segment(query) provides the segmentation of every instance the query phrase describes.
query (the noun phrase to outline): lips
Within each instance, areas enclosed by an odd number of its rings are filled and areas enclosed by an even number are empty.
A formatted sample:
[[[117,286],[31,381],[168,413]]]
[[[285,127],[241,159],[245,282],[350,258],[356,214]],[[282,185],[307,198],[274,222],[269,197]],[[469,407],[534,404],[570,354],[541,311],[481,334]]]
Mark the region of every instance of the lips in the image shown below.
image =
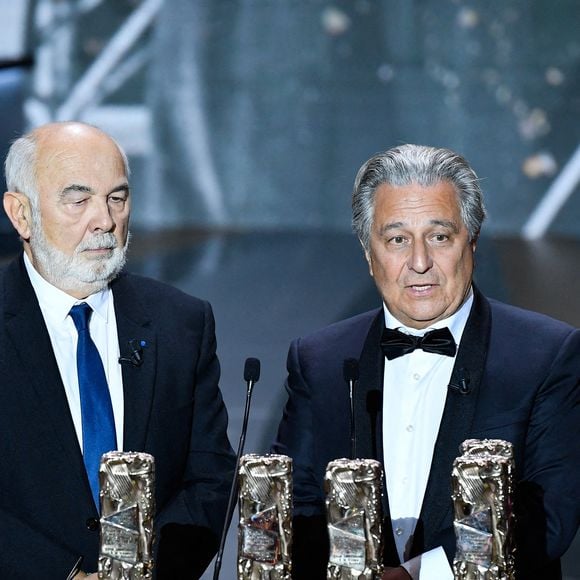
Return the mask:
[[[437,286],[437,284],[411,284],[405,286],[405,289],[417,297],[425,296],[429,296],[432,292]]]

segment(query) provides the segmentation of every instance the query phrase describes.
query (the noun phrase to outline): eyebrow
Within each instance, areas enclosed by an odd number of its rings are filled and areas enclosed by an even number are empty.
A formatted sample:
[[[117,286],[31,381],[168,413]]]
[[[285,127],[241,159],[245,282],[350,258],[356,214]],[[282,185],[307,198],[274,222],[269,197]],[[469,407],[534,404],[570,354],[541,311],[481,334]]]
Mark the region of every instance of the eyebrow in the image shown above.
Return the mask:
[[[79,184],[71,184],[63,189],[60,193],[60,197],[63,198],[72,193],[79,192],[83,193],[87,193],[91,195],[95,194],[94,190],[91,187]],[[129,193],[129,184],[126,182],[120,184],[111,190],[108,194],[114,193],[122,191]]]
[[[429,221],[429,225],[441,226],[449,229],[455,233],[458,233],[460,228],[458,226],[454,221],[448,220],[439,220],[435,219]],[[379,233],[381,236],[393,230],[404,228],[406,227],[404,222],[393,222],[385,224],[380,228]]]
[[[71,184],[63,189],[60,193],[60,197],[64,197],[71,193],[78,192],[94,194],[92,188],[78,184]]]

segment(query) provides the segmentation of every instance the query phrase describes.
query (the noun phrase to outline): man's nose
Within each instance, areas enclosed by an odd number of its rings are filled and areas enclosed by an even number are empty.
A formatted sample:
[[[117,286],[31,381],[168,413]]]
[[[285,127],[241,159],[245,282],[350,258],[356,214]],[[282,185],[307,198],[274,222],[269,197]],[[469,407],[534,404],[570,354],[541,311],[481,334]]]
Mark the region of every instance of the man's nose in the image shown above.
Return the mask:
[[[428,245],[423,241],[415,241],[412,245],[408,263],[408,268],[418,273],[424,273],[430,269],[433,264]]]
[[[114,220],[112,219],[111,210],[106,200],[94,199],[93,202],[92,212],[90,224],[90,228],[92,232],[99,232],[97,231],[107,232],[112,230],[114,226]]]

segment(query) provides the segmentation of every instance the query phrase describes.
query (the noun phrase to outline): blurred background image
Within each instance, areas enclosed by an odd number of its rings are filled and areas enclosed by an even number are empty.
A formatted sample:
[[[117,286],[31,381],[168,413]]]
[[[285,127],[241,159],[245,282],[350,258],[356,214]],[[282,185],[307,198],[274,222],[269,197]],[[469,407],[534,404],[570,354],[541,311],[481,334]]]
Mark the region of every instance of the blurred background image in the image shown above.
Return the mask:
[[[406,142],[448,147],[464,154],[481,178],[489,214],[477,252],[476,281],[487,295],[580,324],[580,1],[570,0],[0,0],[0,16],[4,24],[0,42],[0,148],[3,158],[11,141],[29,128],[55,120],[81,120],[95,124],[116,137],[130,155],[133,204],[129,269],[170,283],[212,302],[215,311],[224,397],[230,413],[230,439],[237,445],[245,396],[242,369],[246,356],[262,359],[262,378],[255,391],[246,452],[267,452],[284,405],[285,358],[290,339],[380,304],[358,243],[350,231],[350,193],[357,168],[374,153]],[[9,261],[19,250],[19,242],[5,215],[0,215],[0,262]],[[580,543],[579,538],[564,559],[565,578],[580,579]],[[232,530],[221,576],[234,577],[236,550]]]

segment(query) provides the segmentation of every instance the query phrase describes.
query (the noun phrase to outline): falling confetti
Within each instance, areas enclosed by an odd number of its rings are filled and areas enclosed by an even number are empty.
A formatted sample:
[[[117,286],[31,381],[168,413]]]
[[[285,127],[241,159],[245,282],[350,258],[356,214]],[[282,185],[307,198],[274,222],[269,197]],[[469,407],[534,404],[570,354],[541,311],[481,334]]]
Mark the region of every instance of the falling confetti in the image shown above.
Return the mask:
[[[552,154],[548,152],[539,152],[528,157],[522,164],[522,171],[529,179],[537,179],[543,177],[548,177],[555,174],[558,168],[557,163]]]
[[[331,36],[339,36],[345,33],[350,28],[351,20],[347,14],[341,10],[335,7],[328,7],[323,10],[321,17],[324,30]]]

